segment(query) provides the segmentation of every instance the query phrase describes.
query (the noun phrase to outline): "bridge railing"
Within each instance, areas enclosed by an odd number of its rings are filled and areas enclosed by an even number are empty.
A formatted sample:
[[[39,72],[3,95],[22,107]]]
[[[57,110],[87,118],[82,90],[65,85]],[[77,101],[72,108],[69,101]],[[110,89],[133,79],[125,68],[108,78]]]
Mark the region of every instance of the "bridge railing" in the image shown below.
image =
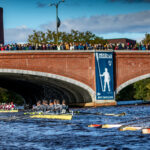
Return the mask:
[[[133,53],[138,52],[138,53],[141,52],[139,53],[147,52],[145,53],[150,53],[150,50],[7,50],[3,51],[0,51],[0,53],[32,53],[30,52],[35,53],[40,52],[38,53],[42,52],[46,52],[44,53],[49,52],[61,53],[59,52],[63,53],[67,53],[65,52],[70,53],[75,52],[73,53],[84,52],[82,53],[87,52],[91,53],[100,52],[129,52],[130,53],[135,52]]]

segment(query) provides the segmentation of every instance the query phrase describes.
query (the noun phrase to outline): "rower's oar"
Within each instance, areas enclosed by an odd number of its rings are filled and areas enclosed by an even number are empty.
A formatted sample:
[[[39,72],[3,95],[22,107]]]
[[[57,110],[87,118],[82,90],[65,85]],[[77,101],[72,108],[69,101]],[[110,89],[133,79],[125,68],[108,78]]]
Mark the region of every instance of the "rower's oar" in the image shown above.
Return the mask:
[[[129,123],[127,122],[132,122],[136,121],[141,120],[149,119],[150,117],[142,117],[134,119],[127,121],[119,122],[120,124]]]
[[[30,117],[28,116],[11,116],[13,117],[1,118],[0,119],[2,121],[14,121],[18,120],[27,119]]]
[[[113,114],[109,113],[90,113],[77,111],[73,113],[77,114],[81,115],[79,114],[84,115],[99,115],[110,116],[114,116],[118,117],[119,116],[123,116],[127,114],[125,112],[118,114],[111,113]]]
[[[118,114],[106,114],[108,113],[102,115],[109,116],[114,116],[118,117],[121,116],[125,116],[126,114],[125,112]]]
[[[27,112],[23,114],[26,115],[37,115],[35,114],[40,115],[44,113],[45,112]]]
[[[102,113],[91,113],[85,112],[75,111],[74,114],[79,115],[102,115]]]

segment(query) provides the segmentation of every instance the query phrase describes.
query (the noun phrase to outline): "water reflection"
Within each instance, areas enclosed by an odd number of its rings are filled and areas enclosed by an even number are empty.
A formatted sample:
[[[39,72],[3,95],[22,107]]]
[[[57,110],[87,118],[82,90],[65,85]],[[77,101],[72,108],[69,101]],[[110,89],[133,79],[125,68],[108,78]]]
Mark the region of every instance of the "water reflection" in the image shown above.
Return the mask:
[[[129,122],[127,121],[142,117],[148,117],[150,113],[150,106],[144,106],[130,106],[126,107],[122,106],[118,107],[108,107],[85,109],[75,109],[75,111],[80,111],[94,113],[98,112],[107,113],[116,113],[126,112],[126,116],[119,117],[96,115],[75,115],[71,121],[58,120],[38,119],[31,119],[27,116],[24,116],[23,113],[9,114],[0,114],[0,140],[1,138],[0,145],[0,149],[9,149],[13,150],[20,149],[44,150],[55,149],[59,150],[60,149],[72,149],[79,150],[77,149],[90,150],[96,149],[101,150],[115,150],[115,149],[119,150],[136,149],[134,150],[143,149],[149,149],[150,145],[150,135],[142,135],[141,131],[128,131],[122,132],[116,129],[111,129],[89,128],[88,125],[91,124],[101,124],[110,123]],[[150,126],[150,119],[148,119],[143,122],[139,124],[145,126]]]

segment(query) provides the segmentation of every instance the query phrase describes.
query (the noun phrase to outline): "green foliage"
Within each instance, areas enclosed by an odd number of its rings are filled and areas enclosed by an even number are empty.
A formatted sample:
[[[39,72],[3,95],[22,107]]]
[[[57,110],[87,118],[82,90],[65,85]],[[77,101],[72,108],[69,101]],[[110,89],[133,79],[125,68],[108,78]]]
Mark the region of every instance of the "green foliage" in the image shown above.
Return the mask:
[[[150,44],[150,34],[146,33],[145,36],[145,37],[142,42],[145,44]]]
[[[121,92],[117,94],[116,99],[117,100],[150,100],[150,78],[144,80],[142,80],[135,83],[131,85],[130,85],[122,90],[123,91],[119,91]]]
[[[148,100],[150,100],[150,79],[147,79],[139,81],[135,83],[134,82],[134,87],[136,91],[135,96],[134,94],[135,99]]]
[[[106,44],[107,41],[100,37],[97,37],[96,35],[89,31],[84,32],[80,32],[76,30],[71,30],[71,33],[62,32],[58,32],[58,35],[59,43],[63,42],[64,44],[65,42],[70,43],[74,42],[81,43],[86,43],[86,42],[94,44]],[[55,31],[46,30],[48,31],[45,33],[41,31],[36,31],[34,30],[32,35],[29,35],[28,40],[29,43],[32,44],[36,45],[37,44],[47,44],[52,43],[56,44],[57,39],[57,35]]]
[[[0,103],[7,103],[14,102],[14,104],[21,105],[25,104],[24,103],[24,102],[23,98],[19,95],[11,91],[9,91],[6,89],[0,88]]]

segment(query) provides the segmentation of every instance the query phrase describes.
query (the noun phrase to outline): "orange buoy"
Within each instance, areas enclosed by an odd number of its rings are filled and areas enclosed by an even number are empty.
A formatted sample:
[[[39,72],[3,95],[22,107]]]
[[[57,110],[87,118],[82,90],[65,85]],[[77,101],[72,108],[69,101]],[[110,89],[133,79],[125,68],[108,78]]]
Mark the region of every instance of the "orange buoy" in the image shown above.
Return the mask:
[[[101,128],[103,126],[100,124],[90,124],[92,125],[88,125],[88,127]]]
[[[148,129],[142,129],[142,133],[145,134],[150,134],[150,128],[146,128]]]

